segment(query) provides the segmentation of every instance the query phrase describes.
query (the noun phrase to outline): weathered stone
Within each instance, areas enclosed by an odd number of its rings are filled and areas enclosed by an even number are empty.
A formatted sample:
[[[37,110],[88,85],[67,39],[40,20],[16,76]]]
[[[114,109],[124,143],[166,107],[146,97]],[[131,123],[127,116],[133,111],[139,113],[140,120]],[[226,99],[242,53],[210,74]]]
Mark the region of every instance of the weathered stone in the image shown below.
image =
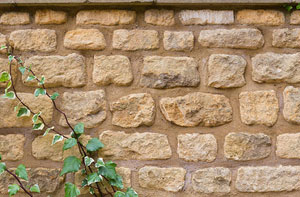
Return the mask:
[[[52,56],[34,56],[30,58],[25,61],[25,65],[31,65],[31,68],[36,74],[40,80],[43,75],[45,78],[45,87],[56,87],[60,86],[67,87],[80,87],[84,86],[87,82],[87,78],[85,60],[86,59],[82,56],[74,53],[67,56],[60,56],[56,55]],[[23,84],[30,86],[37,86],[36,80],[28,81],[27,82],[28,72],[22,76]]]
[[[165,50],[176,51],[182,51],[187,50],[191,51],[193,49],[194,43],[194,36],[192,32],[188,31],[180,31],[176,32],[172,31],[165,31],[163,41]]]
[[[252,79],[259,83],[267,82],[265,83],[277,83],[281,82],[294,83],[300,83],[300,53],[292,54],[279,54],[268,52],[269,53],[259,54],[252,58]]]
[[[179,156],[179,158],[183,159],[187,161],[191,161],[195,162],[200,161],[211,162],[215,160],[217,155],[217,142],[214,136],[210,134],[202,134],[194,133],[192,134],[184,134],[178,135],[177,140],[178,138],[178,143],[177,152]]]
[[[113,115],[112,120],[112,124],[118,126],[127,128],[130,127],[137,127],[143,125],[150,126],[153,124],[155,116],[155,103],[153,99],[150,94],[144,93],[138,93],[136,94],[132,94],[125,96],[122,97],[118,100],[110,104],[110,110],[112,111]]]
[[[278,115],[279,109],[279,103],[274,90],[266,90],[264,91],[255,91],[243,92],[239,94],[240,110],[241,120],[244,124],[251,125],[261,125],[272,126],[276,123]]]
[[[300,28],[292,29],[285,28],[283,29],[277,29],[273,30],[273,37],[272,46],[276,47],[285,48],[300,48],[300,35],[299,37],[300,32]]]
[[[7,161],[7,160],[14,161],[22,159],[24,154],[24,150],[25,136],[20,134],[9,134],[7,135],[0,135],[0,155],[2,155],[2,160]]]
[[[161,26],[173,26],[175,23],[174,15],[174,11],[172,10],[167,10],[161,9],[163,10],[154,9],[150,9],[145,12],[145,22],[149,24]]]
[[[298,147],[300,146],[300,133],[285,133],[287,134],[282,134],[277,136],[276,145],[276,154],[278,157],[292,159],[300,159],[300,151]]]
[[[97,84],[98,85],[108,85],[112,83],[121,86],[127,85],[131,83],[133,79],[133,75],[132,73],[130,60],[125,56],[120,55],[116,55],[108,56],[103,55],[99,56],[94,56],[94,61],[93,78],[93,82]]]
[[[136,17],[136,13],[135,11],[121,10],[82,10],[77,13],[76,18],[76,23],[77,25],[81,25],[96,24],[109,26],[116,25],[122,25],[133,24],[135,21]]]
[[[25,25],[30,23],[30,18],[29,13],[25,12],[6,12],[2,14],[0,18],[0,24],[7,25]]]
[[[55,30],[45,29],[29,29],[25,30],[17,30],[12,32],[9,37],[9,44],[13,47],[18,50],[25,51],[33,51],[48,52],[52,52],[56,50],[57,42],[56,34]]]
[[[270,192],[289,191],[296,190],[300,189],[300,166],[280,166],[276,167],[262,166],[260,167],[243,167],[239,168],[235,185],[238,191],[243,192]]]
[[[62,111],[66,113],[68,120],[71,125],[75,125],[79,122],[83,122],[86,128],[93,128],[99,126],[106,118],[106,107],[105,92],[102,90],[95,90],[97,91],[79,92],[71,92],[73,93],[66,92],[63,94],[61,106]],[[66,127],[68,126],[65,120],[64,116],[61,116],[59,122],[60,125]]]
[[[222,29],[208,30],[204,30],[200,31],[199,38],[198,40],[201,46],[205,47],[214,48],[230,48],[251,49],[257,49],[262,47],[264,43],[264,39],[262,34],[258,29],[254,29],[246,28],[244,29]]]
[[[149,188],[163,190],[174,192],[178,192],[179,191],[183,188],[184,184],[185,177],[186,171],[185,169],[176,167],[165,168],[161,168],[152,166],[146,166],[142,168],[141,168],[138,173],[139,177],[138,176],[140,186],[145,188]]]
[[[57,11],[48,9],[44,9],[40,10],[37,10],[35,14],[35,23],[42,25],[57,24],[62,24],[66,22],[67,20],[67,16],[66,12],[61,11]]]
[[[233,24],[234,22],[234,12],[231,10],[223,10],[219,11],[209,10],[181,10],[179,14],[179,18],[182,24],[185,25],[197,25],[216,24]]]
[[[231,175],[230,169],[221,167],[217,167],[215,168],[206,168],[198,170],[192,175],[192,186],[195,191],[208,194],[209,193],[229,193],[230,191]]]
[[[270,137],[262,133],[255,134],[243,133],[230,133],[225,137],[224,148],[224,154],[227,159],[242,161],[254,160],[259,159],[265,158],[269,156],[271,152],[271,141]]]
[[[145,50],[158,49],[159,47],[159,43],[158,32],[154,30],[131,30],[121,29],[119,30],[115,30],[113,34],[113,43],[112,45],[114,49],[119,49],[127,51]]]
[[[289,86],[285,88],[283,92],[283,99],[284,103],[283,116],[285,120],[291,123],[298,124],[300,124],[300,112],[299,114],[300,106],[300,88],[295,88],[291,86]]]
[[[214,54],[209,57],[207,71],[208,69],[208,86],[216,88],[228,88],[241,87],[245,85],[246,83],[244,76],[245,71],[247,63],[245,59],[243,57],[235,55],[218,54]]]
[[[32,115],[30,116],[17,117],[17,111],[14,111],[14,107],[18,105],[19,103],[17,99],[12,100],[3,98],[1,96],[0,97],[0,117],[2,117],[0,123],[0,128],[21,127],[31,127],[32,125]],[[27,93],[18,93],[18,95],[24,103],[30,107],[34,112],[42,112],[41,116],[45,121],[46,123],[50,123],[52,119],[53,110],[53,106],[51,101],[47,96],[41,95],[39,97],[35,97],[33,94]],[[18,106],[22,106],[21,104]]]
[[[9,62],[8,58],[0,58],[0,76],[2,72],[8,72],[9,74]],[[17,76],[18,69],[16,68],[18,68],[16,64],[16,61],[12,61],[12,76],[14,81],[16,80]],[[7,87],[7,82],[0,82],[0,87]]]
[[[160,108],[163,114],[167,120],[172,122],[180,126],[188,126],[188,127],[200,125],[203,126],[217,126],[225,124],[232,121],[232,108],[229,102],[229,99],[223,95],[212,94],[208,93],[194,92],[183,96],[172,98],[167,97],[160,100]]]
[[[6,46],[8,42],[7,41],[7,37],[3,34],[0,33],[0,48],[2,46]],[[7,53],[7,49],[0,49],[0,53],[5,54]]]
[[[170,158],[172,154],[170,145],[169,144],[167,136],[163,134],[146,132],[144,133],[140,133],[126,134],[125,132],[109,131],[103,131],[100,136],[100,141],[106,146],[99,152],[99,156],[103,156],[110,159],[125,160],[147,160],[166,159]]]
[[[141,86],[144,86],[152,88],[164,88],[183,87],[187,86],[194,87],[199,85],[200,81],[200,77],[199,75],[197,62],[193,58],[185,57],[172,57],[164,56],[166,57],[156,56],[148,56],[144,58],[144,66],[142,72],[142,76],[140,82]]]
[[[292,12],[291,15],[290,20],[290,24],[291,24],[295,25],[300,24],[300,11],[298,10],[296,10]]]
[[[103,34],[97,29],[78,29],[69,31],[65,34],[64,41],[64,47],[71,49],[80,50],[103,50],[106,46],[106,42]]]
[[[278,11],[274,10],[261,10],[263,9],[253,10],[247,9],[245,10],[241,10],[237,12],[237,17],[236,15],[237,21],[238,23],[245,24],[251,24],[266,25],[270,25],[274,26],[276,25],[280,25],[284,24],[285,20],[285,18],[283,12]]]

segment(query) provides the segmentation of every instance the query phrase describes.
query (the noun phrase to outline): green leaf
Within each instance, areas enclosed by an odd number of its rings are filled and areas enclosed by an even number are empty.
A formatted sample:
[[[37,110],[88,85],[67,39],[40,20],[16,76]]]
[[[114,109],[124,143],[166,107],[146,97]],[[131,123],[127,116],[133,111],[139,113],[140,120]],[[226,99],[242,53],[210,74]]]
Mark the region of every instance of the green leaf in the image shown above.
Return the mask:
[[[87,177],[88,186],[89,185],[90,185],[97,182],[101,182],[103,180],[100,174],[99,176],[97,173],[91,173],[93,174],[89,174]]]
[[[43,76],[42,75],[41,79],[38,84],[41,85],[43,85],[45,81],[45,77]]]
[[[53,100],[56,100],[59,95],[60,94],[56,92],[52,94],[50,98]]]
[[[94,188],[90,187],[89,188],[89,192],[90,194],[94,194],[95,192],[94,193]]]
[[[114,179],[109,179],[109,181],[110,185],[114,186],[118,188],[123,189],[124,187],[123,183],[123,179],[120,175],[116,174],[116,178]]]
[[[126,197],[124,192],[118,191],[114,194],[114,197]]]
[[[1,97],[4,98],[11,99],[15,99],[16,97],[14,92],[12,91],[8,92],[7,92]]]
[[[91,138],[93,139],[89,140],[87,146],[86,144],[87,151],[91,152],[99,150],[99,149],[104,147],[104,146],[100,141],[98,138]]]
[[[25,107],[21,107],[18,112],[17,115],[17,117],[30,116],[30,111]]]
[[[57,143],[58,142],[63,140],[63,136],[62,136],[58,134],[54,135],[52,142],[51,146],[52,145],[53,145]]]
[[[14,57],[13,55],[9,55],[8,58],[10,62],[13,61]]]
[[[6,169],[6,164],[3,162],[1,162],[0,165],[0,174],[2,174]]]
[[[25,165],[21,164],[17,167],[17,168],[15,172],[17,176],[27,181],[28,181],[28,177]]]
[[[110,161],[109,161],[104,164],[105,165],[101,164],[101,160],[98,159],[97,164],[95,165],[99,166],[100,164],[100,167],[98,167],[98,173],[103,176],[107,178],[108,179],[110,184],[117,187],[122,189],[123,187],[123,181],[121,176],[117,174],[115,169],[117,165],[114,162]]]
[[[29,75],[26,80],[27,81],[31,81],[37,78],[33,75]]]
[[[18,192],[20,188],[19,185],[15,184],[11,184],[13,185],[9,185],[8,188],[8,192],[9,196],[13,196],[14,195],[18,193],[16,192]]]
[[[43,130],[44,126],[44,124],[40,122],[41,123],[38,123],[34,124],[32,129],[35,130]]]
[[[43,113],[41,112],[34,114],[32,118],[32,122],[35,123],[37,123],[38,119],[38,117]]]
[[[84,157],[84,162],[87,167],[91,165],[94,161],[94,159],[87,156]]]
[[[0,49],[6,49],[7,47],[8,46],[2,45]]]
[[[80,135],[84,133],[84,124],[83,123],[79,123],[75,125],[74,129],[75,133]]]
[[[129,187],[126,192],[126,194],[125,192],[126,197],[138,197],[138,194],[130,187]]]
[[[105,164],[102,158],[98,158],[97,161],[97,163],[95,165],[96,168],[98,168],[102,166],[105,166]]]
[[[2,159],[2,155],[0,153],[0,162]]]
[[[82,180],[81,186],[84,187],[88,185],[87,179],[86,178]]]
[[[80,195],[80,190],[73,184],[68,182],[66,183],[65,184],[65,197],[75,197],[79,195]]]
[[[39,184],[36,184],[32,186],[31,185],[30,190],[31,192],[40,193],[40,189],[38,185]]]
[[[65,140],[63,148],[63,150],[66,150],[71,148],[77,144],[77,140],[73,138],[68,138],[70,139]]]
[[[37,97],[40,95],[45,95],[46,94],[46,90],[42,88],[37,88],[34,93],[34,96]]]
[[[81,164],[81,160],[74,156],[71,156],[67,157],[64,161],[63,168],[60,175],[62,176],[63,175],[67,173],[73,172],[77,172],[79,169]]]
[[[19,70],[22,74],[23,75],[25,73],[26,69],[26,67],[22,66],[21,67],[20,65]]]
[[[2,71],[0,78],[0,82],[5,82],[11,79],[10,74],[8,72],[4,71],[3,73]]]
[[[293,8],[294,7],[290,5],[286,5],[285,7],[287,11],[291,11]]]
[[[46,136],[49,132],[50,130],[54,129],[54,126],[50,127],[52,128],[47,128],[43,135],[44,136]]]
[[[296,7],[297,11],[298,10],[300,9],[300,5],[299,3]]]

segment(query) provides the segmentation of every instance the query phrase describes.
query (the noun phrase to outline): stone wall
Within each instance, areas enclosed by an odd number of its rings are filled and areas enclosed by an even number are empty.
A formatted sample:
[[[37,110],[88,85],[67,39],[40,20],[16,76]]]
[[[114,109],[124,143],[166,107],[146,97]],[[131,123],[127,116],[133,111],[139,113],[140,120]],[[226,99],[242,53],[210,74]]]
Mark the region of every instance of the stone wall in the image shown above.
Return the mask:
[[[105,6],[46,7],[0,7],[0,45],[9,43],[28,65],[40,76],[44,75],[49,92],[59,91],[59,105],[67,114],[72,125],[82,121],[88,129],[82,139],[83,144],[92,137],[99,137],[106,147],[98,155],[115,161],[119,164],[118,172],[123,176],[126,186],[131,186],[142,196],[192,197],[197,196],[268,196],[293,197],[300,196],[300,114],[300,27],[300,11],[288,12],[280,5],[273,7],[228,6],[214,7],[188,6],[184,7],[126,6],[109,7]],[[59,170],[65,157],[72,154],[79,155],[76,149],[61,152],[63,142],[51,146],[52,134],[42,137],[42,132],[32,131],[30,118],[17,119],[13,111],[17,101],[0,100],[0,153],[11,168],[23,162],[29,169],[30,184],[38,182],[45,196],[63,196],[63,182],[73,180],[79,185],[80,175],[59,177]],[[44,97],[35,98],[32,93],[38,84],[27,82],[15,68],[13,77],[17,80],[17,88],[25,102],[36,111],[42,111],[43,119],[68,135],[65,120],[54,110],[50,101]],[[0,196],[6,196],[7,185],[14,180],[4,173],[0,178]],[[2,50],[0,62],[0,72],[8,69],[8,62]],[[6,86],[2,82],[0,90],[2,95]]]

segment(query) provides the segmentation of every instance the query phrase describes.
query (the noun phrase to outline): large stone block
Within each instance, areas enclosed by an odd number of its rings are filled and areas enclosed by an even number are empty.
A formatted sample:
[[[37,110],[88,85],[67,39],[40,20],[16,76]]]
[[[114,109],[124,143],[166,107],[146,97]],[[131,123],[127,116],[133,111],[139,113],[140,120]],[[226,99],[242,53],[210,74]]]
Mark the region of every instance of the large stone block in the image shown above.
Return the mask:
[[[300,159],[300,151],[298,147],[300,146],[300,133],[286,133],[277,136],[276,145],[276,155],[281,158],[294,159]]]
[[[62,24],[66,22],[67,20],[67,13],[62,11],[58,11],[47,9],[40,9],[42,10],[37,10],[35,14],[35,23],[42,25],[58,24]]]
[[[188,31],[165,31],[164,34],[163,42],[164,44],[164,49],[170,51],[183,51],[187,50],[191,51],[193,49],[194,43],[194,36],[192,32]]]
[[[248,9],[244,10],[241,10],[237,12],[236,18],[237,22],[242,24],[246,24],[251,25],[249,24],[268,25],[273,25],[271,26],[279,25],[283,25],[285,21],[284,13],[276,10],[261,10],[263,9],[253,10]]]
[[[30,23],[30,18],[29,13],[25,12],[6,12],[2,14],[0,18],[0,24],[7,25],[25,25]]]
[[[182,24],[185,25],[197,25],[216,24],[220,25],[223,24],[233,24],[234,22],[234,12],[231,10],[222,10],[218,11],[210,10],[181,10],[179,14],[179,18]]]
[[[282,48],[300,48],[300,35],[299,37],[300,32],[300,28],[291,29],[285,28],[283,29],[277,29],[273,30],[273,35],[272,46]]]
[[[20,160],[23,158],[24,152],[25,136],[20,134],[9,134],[7,135],[0,135],[0,155],[2,156],[2,160],[6,161],[8,160],[13,161]]]
[[[174,11],[172,10],[167,10],[161,9],[163,10],[153,9],[149,9],[151,10],[146,10],[145,15],[145,22],[149,24],[161,26],[173,26],[175,23],[174,15]]]
[[[284,90],[283,93],[283,99],[284,105],[283,112],[283,116],[285,120],[291,123],[298,124],[300,124],[300,88],[295,88],[291,86],[287,86]]]

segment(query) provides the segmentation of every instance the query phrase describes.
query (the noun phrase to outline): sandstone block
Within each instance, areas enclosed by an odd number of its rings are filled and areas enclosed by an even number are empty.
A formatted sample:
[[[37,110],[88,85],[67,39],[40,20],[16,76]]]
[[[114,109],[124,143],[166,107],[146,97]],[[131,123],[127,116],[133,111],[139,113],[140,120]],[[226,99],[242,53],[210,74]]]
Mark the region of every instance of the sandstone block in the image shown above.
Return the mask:
[[[264,39],[262,34],[258,29],[254,29],[247,28],[243,29],[223,29],[207,30],[203,30],[200,32],[198,40],[201,46],[205,47],[214,48],[229,48],[250,49],[257,49],[262,47],[264,43]]]
[[[145,15],[145,22],[149,24],[161,26],[173,26],[175,23],[174,15],[174,11],[172,10],[167,10],[161,9],[163,10],[155,9],[149,9],[151,10],[146,10]]]
[[[25,25],[30,23],[30,18],[29,13],[25,12],[6,12],[2,14],[0,18],[0,24],[7,25]]]
[[[276,25],[280,25],[284,24],[285,20],[284,13],[279,11],[273,10],[264,10],[260,9],[256,10],[244,9],[246,10],[241,10],[237,12],[237,22],[243,24],[249,24],[268,25],[274,26]]]
[[[0,76],[2,72],[8,72],[9,74],[9,62],[8,58],[0,58]],[[12,61],[12,74],[13,80],[16,80],[17,76],[18,69],[16,68],[18,68],[16,64],[16,61]],[[5,87],[6,89],[7,85],[7,82],[0,82],[0,88],[3,87],[3,88]]]
[[[125,96],[122,97],[118,100],[110,104],[110,111],[111,109],[113,115],[112,120],[112,124],[118,126],[127,128],[132,127],[137,127],[143,125],[150,126],[153,124],[155,116],[155,103],[153,99],[150,94],[144,93],[138,93],[136,94],[132,94]]]
[[[278,100],[276,96],[276,92],[272,90],[267,90],[263,91],[255,91],[243,92],[239,94],[240,110],[241,120],[244,124],[251,125],[259,125],[272,126],[276,123],[278,115],[279,109],[279,104]]]
[[[290,24],[291,24],[295,25],[300,24],[300,11],[298,10],[296,10],[292,12],[291,15],[290,20]]]
[[[141,168],[138,173],[139,177],[138,178],[140,186],[145,188],[149,188],[161,190],[164,190],[172,192],[176,192],[180,191],[183,187],[185,178],[186,170],[182,168],[174,167],[166,168],[162,168],[151,166],[146,166],[142,168]]]
[[[172,154],[170,145],[169,144],[167,136],[163,134],[144,132],[146,133],[138,133],[126,134],[125,132],[109,131],[103,131],[100,136],[100,141],[106,146],[99,152],[99,156],[103,156],[110,159],[125,160],[147,160],[166,159],[170,158]]]
[[[2,160],[5,161],[9,161],[7,160],[13,161],[20,160],[22,159],[24,154],[24,150],[25,136],[20,134],[9,134],[7,135],[0,135],[0,155],[2,155]]]
[[[183,96],[172,98],[167,97],[160,100],[160,108],[164,116],[167,120],[172,122],[180,126],[186,126],[188,127],[200,125],[205,126],[217,126],[225,124],[232,121],[232,108],[227,97],[220,95],[207,93],[195,92]]]
[[[185,25],[197,25],[216,24],[230,24],[234,23],[234,12],[231,10],[223,10],[219,11],[209,10],[181,10],[179,14],[179,18],[182,24]]]
[[[8,42],[7,41],[7,37],[3,34],[0,33],[0,48],[2,46],[6,46]],[[7,49],[0,49],[0,53],[5,54],[7,53]]]
[[[277,136],[276,147],[276,154],[278,157],[290,159],[299,159],[300,157],[300,151],[298,147],[300,146],[300,133],[285,133],[287,134],[282,134]]]
[[[47,9],[43,9],[41,10],[37,10],[35,14],[35,23],[42,25],[57,24],[62,24],[66,22],[67,20],[67,13],[62,11],[58,11]]]
[[[182,51],[187,50],[191,51],[193,49],[194,43],[194,36],[192,32],[188,31],[180,31],[176,32],[172,31],[165,31],[163,41],[165,50],[174,51]]]
[[[283,29],[277,29],[273,30],[272,41],[272,46],[282,48],[300,48],[300,35],[299,37],[300,32],[300,28],[292,29],[285,28]]]
[[[298,124],[300,124],[300,112],[299,114],[300,106],[300,88],[295,88],[291,86],[289,86],[285,88],[283,92],[283,98],[284,104],[283,115],[285,120],[291,123]]]

